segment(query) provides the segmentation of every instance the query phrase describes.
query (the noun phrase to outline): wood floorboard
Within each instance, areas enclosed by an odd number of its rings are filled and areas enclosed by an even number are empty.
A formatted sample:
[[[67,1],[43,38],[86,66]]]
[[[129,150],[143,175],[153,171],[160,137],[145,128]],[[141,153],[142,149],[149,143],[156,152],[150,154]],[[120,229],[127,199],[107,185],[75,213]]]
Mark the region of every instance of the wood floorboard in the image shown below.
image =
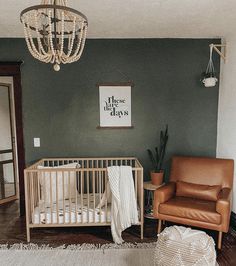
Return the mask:
[[[112,240],[110,227],[76,227],[74,228],[61,228],[35,229],[31,230],[31,239],[32,243],[40,244],[47,244],[53,247],[56,247],[62,245],[90,243],[93,244],[101,244],[112,243]],[[10,203],[0,206],[0,244],[4,244],[8,243],[10,245],[16,243],[26,243],[25,218],[19,216],[18,200],[17,202]],[[222,250],[217,252],[217,260],[220,266],[236,265],[236,231],[231,227],[229,233],[225,234],[223,238],[223,243]],[[128,229],[123,233],[123,237],[126,242],[152,242],[157,240],[156,231],[157,224],[155,220],[145,220],[144,239],[140,239],[139,227],[134,226]],[[205,231],[214,238],[215,242],[217,239],[217,234],[212,231]]]

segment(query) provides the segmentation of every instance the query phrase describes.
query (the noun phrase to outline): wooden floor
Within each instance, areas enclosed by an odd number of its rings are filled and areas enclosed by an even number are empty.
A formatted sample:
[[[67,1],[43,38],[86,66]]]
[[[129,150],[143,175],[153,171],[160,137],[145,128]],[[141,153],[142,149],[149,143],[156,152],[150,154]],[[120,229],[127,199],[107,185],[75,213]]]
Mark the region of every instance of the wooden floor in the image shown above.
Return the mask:
[[[54,247],[64,244],[77,244],[88,243],[99,244],[112,243],[111,231],[109,227],[87,227],[85,228],[80,227],[76,228],[68,228],[46,229],[32,229],[31,241],[40,245],[43,244],[48,244]],[[25,221],[24,217],[19,217],[18,201],[6,205],[0,206],[0,244],[10,244],[26,242]],[[220,266],[236,265],[236,231],[231,228],[229,233],[224,236],[222,250],[218,252],[217,260]],[[128,242],[150,242],[156,241],[156,220],[145,220],[145,224],[144,237],[143,241],[140,238],[139,231],[139,227],[133,227],[125,231],[123,235],[124,240]],[[214,232],[208,230],[208,232],[216,241],[217,236]]]

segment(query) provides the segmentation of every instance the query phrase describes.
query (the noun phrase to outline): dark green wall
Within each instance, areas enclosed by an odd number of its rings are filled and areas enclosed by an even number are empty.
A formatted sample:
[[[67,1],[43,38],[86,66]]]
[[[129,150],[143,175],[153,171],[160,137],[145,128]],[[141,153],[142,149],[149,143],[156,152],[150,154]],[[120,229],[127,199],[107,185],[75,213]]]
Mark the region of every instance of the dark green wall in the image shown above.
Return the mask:
[[[204,88],[199,81],[200,73],[205,70],[209,53],[209,43],[217,42],[221,40],[185,39],[143,39],[121,40],[88,40],[82,57],[79,62],[63,66],[60,72],[55,72],[50,65],[38,62],[29,55],[23,39],[0,39],[0,61],[23,60],[22,73],[24,135],[26,158],[27,164],[42,157],[57,156],[61,157],[80,156],[138,156],[146,170],[150,167],[145,149],[154,147],[159,139],[159,131],[168,123],[170,135],[167,152],[167,160],[174,154],[215,156],[216,150],[218,88]],[[96,129],[99,123],[98,90],[95,85],[99,82],[122,82],[130,80],[134,82],[134,87],[132,91],[132,118],[134,129],[122,130],[102,130]],[[33,137],[41,137],[41,148],[33,148]],[[216,69],[219,70],[219,58],[216,57]]]

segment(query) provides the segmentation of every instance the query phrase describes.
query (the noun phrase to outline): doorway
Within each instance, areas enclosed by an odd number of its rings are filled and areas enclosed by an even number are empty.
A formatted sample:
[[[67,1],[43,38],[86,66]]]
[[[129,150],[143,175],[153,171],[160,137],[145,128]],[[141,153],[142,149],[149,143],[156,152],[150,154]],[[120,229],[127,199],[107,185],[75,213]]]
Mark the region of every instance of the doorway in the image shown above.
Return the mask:
[[[15,120],[14,111],[14,100],[12,84],[8,83],[0,83],[0,204],[7,203],[18,199],[18,182],[17,159],[16,136]]]
[[[5,93],[5,99],[7,94],[6,91],[8,91],[8,100],[10,97],[10,102],[8,106],[10,113],[10,118],[13,120],[9,123],[12,127],[10,130],[11,134],[10,145],[8,141],[8,145],[0,148],[3,152],[0,157],[1,158],[0,162],[5,161],[3,167],[2,182],[2,191],[3,197],[5,192],[4,202],[6,202],[19,198],[20,215],[25,215],[25,206],[24,183],[25,153],[24,150],[23,131],[22,108],[22,99],[21,76],[21,69],[22,61],[18,61],[16,62],[0,62],[0,83],[4,85]],[[7,194],[6,190],[11,188],[11,194]],[[10,173],[13,173],[10,178]],[[9,133],[9,126],[8,131]]]

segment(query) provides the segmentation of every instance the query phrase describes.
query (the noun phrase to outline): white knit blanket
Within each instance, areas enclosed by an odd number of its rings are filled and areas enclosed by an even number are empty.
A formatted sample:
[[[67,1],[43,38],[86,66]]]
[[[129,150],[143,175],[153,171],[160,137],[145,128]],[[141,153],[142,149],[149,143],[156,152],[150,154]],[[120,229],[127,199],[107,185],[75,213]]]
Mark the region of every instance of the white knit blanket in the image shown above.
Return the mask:
[[[123,242],[122,236],[121,235],[124,230],[129,227],[133,224],[138,224],[139,220],[138,219],[138,215],[137,204],[135,194],[133,177],[132,172],[132,167],[128,166],[112,166],[107,168],[109,184],[107,184],[107,188],[100,203],[101,207],[104,205],[106,200],[109,201],[110,195],[111,193],[111,228],[113,240],[115,243],[120,244]]]

